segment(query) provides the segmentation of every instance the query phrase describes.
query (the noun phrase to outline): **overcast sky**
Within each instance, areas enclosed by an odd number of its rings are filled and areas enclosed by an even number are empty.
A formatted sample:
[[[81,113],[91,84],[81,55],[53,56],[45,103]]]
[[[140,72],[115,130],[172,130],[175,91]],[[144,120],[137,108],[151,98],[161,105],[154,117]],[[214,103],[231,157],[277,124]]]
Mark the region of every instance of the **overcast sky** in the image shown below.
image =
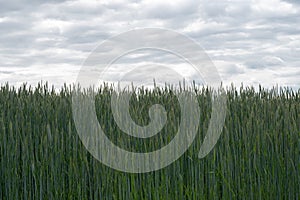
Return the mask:
[[[34,84],[42,79],[58,86],[65,82],[70,83],[75,82],[80,67],[91,51],[101,42],[116,34],[136,28],[151,27],[167,28],[186,35],[193,39],[203,47],[217,68],[224,83],[228,84],[233,83],[237,85],[242,82],[249,85],[256,85],[260,83],[268,87],[276,84],[300,88],[300,3],[296,0],[248,0],[229,0],[225,1],[211,0],[192,1],[188,0],[179,0],[109,1],[102,1],[81,0],[77,1],[41,0],[34,0],[28,1],[18,0],[0,1],[0,84],[7,82],[17,85],[26,82]],[[161,58],[169,59],[168,55]],[[126,64],[120,61],[118,65]]]

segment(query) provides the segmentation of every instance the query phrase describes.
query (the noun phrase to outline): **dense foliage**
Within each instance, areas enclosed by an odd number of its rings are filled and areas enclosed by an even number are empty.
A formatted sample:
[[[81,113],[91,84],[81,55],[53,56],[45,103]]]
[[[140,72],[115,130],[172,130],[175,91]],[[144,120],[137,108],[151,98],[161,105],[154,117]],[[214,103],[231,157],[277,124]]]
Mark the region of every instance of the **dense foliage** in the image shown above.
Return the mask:
[[[201,118],[197,137],[193,144],[183,156],[171,165],[161,170],[143,174],[130,174],[116,171],[105,166],[91,156],[82,144],[76,132],[72,116],[71,101],[71,87],[64,86],[59,92],[42,84],[35,88],[25,85],[19,88],[10,87],[6,84],[0,88],[0,199],[184,199],[295,199],[299,197],[300,185],[300,91],[293,91],[287,88],[275,89],[266,89],[260,88],[256,91],[252,88],[227,88],[228,103],[227,116],[221,137],[213,151],[206,157],[200,160],[197,156],[208,126],[211,110],[210,90],[203,88],[189,88],[196,93],[201,110]],[[150,105],[157,103],[164,105],[168,114],[168,122],[159,134],[146,140],[133,138],[120,131],[114,122],[110,106],[110,95],[114,88],[104,85],[97,90],[96,105],[99,122],[106,131],[111,140],[123,148],[138,152],[152,151],[166,145],[174,136],[178,127],[180,111],[176,96],[170,87],[152,90],[140,89],[132,97],[130,103],[130,113],[137,124],[144,125],[149,124],[148,110]]]

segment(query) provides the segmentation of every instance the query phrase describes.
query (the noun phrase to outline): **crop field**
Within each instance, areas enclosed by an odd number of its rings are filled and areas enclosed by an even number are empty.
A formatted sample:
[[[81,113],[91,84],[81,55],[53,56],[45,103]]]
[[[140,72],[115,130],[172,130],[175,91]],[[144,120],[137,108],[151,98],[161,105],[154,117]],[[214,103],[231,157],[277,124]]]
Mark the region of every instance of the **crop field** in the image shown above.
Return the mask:
[[[153,172],[136,174],[117,171],[106,166],[93,157],[86,149],[77,134],[72,115],[72,94],[73,86],[64,86],[58,92],[46,84],[39,84],[36,88],[25,85],[18,88],[7,85],[1,85],[0,92],[0,199],[140,199],[296,199],[300,197],[300,90],[296,91],[286,88],[265,89],[261,86],[256,90],[250,87],[238,88],[230,87],[226,88],[227,100],[227,113],[224,127],[218,142],[212,151],[203,159],[198,159],[198,153],[206,133],[211,115],[211,90],[200,87],[189,88],[197,97],[201,113],[197,136],[187,152],[176,161],[165,168]],[[102,85],[96,92],[95,104],[98,121],[107,134],[108,138],[120,147],[135,152],[150,152],[168,144],[177,132],[180,120],[180,107],[174,91],[171,87],[150,89],[137,88],[130,101],[130,107],[129,111],[133,120],[141,126],[149,124],[148,110],[150,106],[157,103],[163,105],[167,113],[168,120],[161,132],[151,138],[143,139],[130,136],[120,130],[114,121],[110,103],[111,94],[115,88],[108,85]]]

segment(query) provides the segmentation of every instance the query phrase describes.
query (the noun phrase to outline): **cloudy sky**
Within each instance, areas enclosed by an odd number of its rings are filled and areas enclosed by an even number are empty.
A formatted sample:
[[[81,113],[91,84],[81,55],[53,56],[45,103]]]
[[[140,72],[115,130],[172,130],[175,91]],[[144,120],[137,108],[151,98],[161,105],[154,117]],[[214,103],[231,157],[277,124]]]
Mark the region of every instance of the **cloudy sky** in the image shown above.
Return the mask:
[[[48,81],[58,87],[65,82],[70,83],[75,82],[81,65],[97,45],[107,39],[122,32],[138,28],[149,27],[154,27],[170,29],[186,35],[194,40],[203,47],[215,65],[222,79],[225,84],[233,83],[237,85],[242,82],[248,85],[262,84],[267,87],[278,84],[284,86],[300,88],[300,3],[296,0],[226,0],[222,1],[214,0],[202,0],[198,1],[184,0],[161,1],[163,0],[124,1],[120,0],[114,1],[72,0],[68,1],[50,0],[46,1],[38,0],[25,1],[21,0],[12,0],[8,1],[0,0],[0,84],[7,82],[18,85],[24,82],[35,84],[41,80]],[[127,59],[124,59],[117,64],[123,66]],[[168,59],[168,55],[160,58]],[[158,65],[161,59],[156,59]]]

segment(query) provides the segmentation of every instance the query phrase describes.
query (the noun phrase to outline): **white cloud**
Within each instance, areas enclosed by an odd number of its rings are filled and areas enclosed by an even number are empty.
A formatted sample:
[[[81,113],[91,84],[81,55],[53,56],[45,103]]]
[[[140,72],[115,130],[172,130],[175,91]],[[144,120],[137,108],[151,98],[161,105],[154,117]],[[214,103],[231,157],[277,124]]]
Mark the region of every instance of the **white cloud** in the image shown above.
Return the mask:
[[[14,0],[1,2],[0,15],[0,82],[8,81],[13,84],[25,81],[36,82],[41,79],[48,80],[58,85],[65,81],[69,82],[76,79],[76,73],[82,63],[96,45],[115,34],[136,28],[147,27],[158,27],[171,29],[186,34],[203,46],[217,67],[224,81],[228,84],[232,82],[237,84],[241,82],[252,84],[261,83],[265,85],[281,84],[296,87],[300,87],[299,71],[300,65],[299,55],[300,51],[300,37],[299,16],[300,4],[296,0],[254,0],[250,1],[238,0],[231,0],[219,1],[215,0],[187,1],[179,0],[171,1],[151,0],[135,1],[115,1],[79,0],[63,1],[53,0],[49,1],[34,0],[29,3],[27,1]],[[173,61],[169,55],[145,54],[138,57],[150,61],[153,56],[156,62]],[[61,69],[69,71],[63,74]],[[191,72],[190,77],[195,77]]]
[[[253,10],[255,15],[258,15],[264,17],[272,17],[287,16],[289,15],[298,13],[298,10],[291,4],[283,1],[277,0],[253,0],[252,2],[252,6],[251,6]]]

